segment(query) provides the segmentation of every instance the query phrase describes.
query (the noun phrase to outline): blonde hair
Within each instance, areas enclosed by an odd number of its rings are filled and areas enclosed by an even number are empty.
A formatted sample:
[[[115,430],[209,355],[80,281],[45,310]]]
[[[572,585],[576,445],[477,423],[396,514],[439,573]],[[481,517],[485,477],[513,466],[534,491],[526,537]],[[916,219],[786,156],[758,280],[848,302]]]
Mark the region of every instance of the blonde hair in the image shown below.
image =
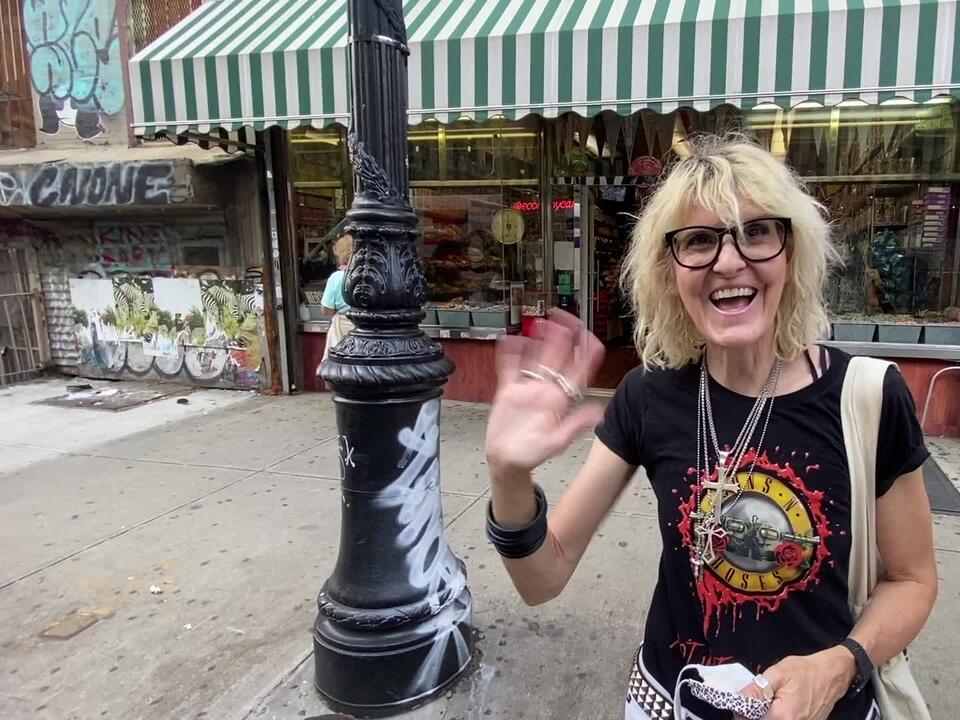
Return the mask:
[[[823,206],[812,198],[797,175],[767,151],[739,135],[719,136],[703,135],[687,140],[684,155],[673,167],[646,204],[633,231],[631,245],[624,263],[622,284],[632,301],[636,320],[634,339],[644,367],[679,368],[700,358],[706,343],[682,304],[675,280],[674,260],[664,238],[666,232],[680,227],[689,211],[696,205],[715,213],[726,226],[741,225],[740,203],[748,201],[772,216],[791,218],[792,231],[788,243],[788,276],[776,315],[775,346],[777,354],[787,360],[796,357],[806,346],[823,338],[829,325],[823,292],[824,282],[830,265],[839,261]]]
[[[336,258],[338,265],[343,265],[349,262],[352,256],[353,250],[353,240],[352,236],[347,234],[340,237],[333,246],[333,253]]]

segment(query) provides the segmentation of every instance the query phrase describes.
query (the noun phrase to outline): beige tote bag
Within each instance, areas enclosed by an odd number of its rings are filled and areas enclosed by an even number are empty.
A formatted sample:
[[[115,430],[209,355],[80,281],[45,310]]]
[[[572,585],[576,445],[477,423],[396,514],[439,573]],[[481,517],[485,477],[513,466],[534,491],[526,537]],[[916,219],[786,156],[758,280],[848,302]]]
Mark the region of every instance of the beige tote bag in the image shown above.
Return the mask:
[[[875,481],[875,469],[885,373],[892,363],[873,358],[853,357],[846,372],[841,397],[841,419],[850,475],[851,499],[851,551],[849,565],[849,605],[855,621],[859,617],[868,602],[881,574],[880,560],[877,547]],[[910,670],[906,654],[900,653],[877,669],[873,678],[873,685],[883,720],[930,720],[931,716]]]
[[[337,312],[331,319],[329,329],[326,338],[325,347],[322,359],[323,361],[327,360],[330,350],[334,348],[346,335],[354,329],[353,323],[342,312]]]

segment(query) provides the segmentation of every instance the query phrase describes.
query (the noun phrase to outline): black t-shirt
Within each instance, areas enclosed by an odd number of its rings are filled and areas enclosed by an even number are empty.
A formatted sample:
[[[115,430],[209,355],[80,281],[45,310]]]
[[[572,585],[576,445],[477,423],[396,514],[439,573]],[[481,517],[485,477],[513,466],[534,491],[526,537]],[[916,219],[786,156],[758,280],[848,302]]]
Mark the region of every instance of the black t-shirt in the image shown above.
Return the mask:
[[[822,377],[801,390],[775,398],[765,440],[754,469],[753,480],[730,510],[725,524],[730,531],[715,561],[696,582],[690,565],[692,526],[690,513],[695,507],[698,364],[677,370],[630,372],[620,384],[597,431],[598,438],[629,465],[644,466],[656,496],[663,549],[644,636],[643,665],[666,688],[674,688],[679,671],[687,663],[710,664],[737,662],[758,673],[789,655],[808,655],[832,646],[847,635],[854,624],[847,604],[850,543],[850,486],[841,424],[840,397],[849,355],[831,349],[829,367]],[[898,477],[919,467],[928,457],[911,394],[900,374],[892,367],[885,378],[877,463],[877,496],[884,494]],[[755,401],[725,388],[711,379],[710,392],[720,447],[732,445]],[[864,720],[873,697],[869,687],[860,695],[840,701],[829,718],[833,720]],[[708,708],[690,705],[697,713],[710,718]]]

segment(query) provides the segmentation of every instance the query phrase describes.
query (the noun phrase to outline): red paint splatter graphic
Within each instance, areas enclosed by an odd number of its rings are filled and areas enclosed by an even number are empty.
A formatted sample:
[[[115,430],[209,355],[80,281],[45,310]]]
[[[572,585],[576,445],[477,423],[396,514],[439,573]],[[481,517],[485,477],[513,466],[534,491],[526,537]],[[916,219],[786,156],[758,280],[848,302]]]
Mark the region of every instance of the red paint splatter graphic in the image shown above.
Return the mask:
[[[717,623],[716,633],[719,633],[719,624],[725,611],[730,610],[733,627],[747,604],[754,603],[758,619],[765,612],[776,612],[791,593],[804,591],[811,585],[819,582],[821,568],[830,555],[826,540],[833,534],[823,510],[824,492],[808,490],[803,480],[787,462],[782,465],[772,462],[766,452],[758,456],[752,448],[743,458],[738,469],[745,472],[756,459],[754,471],[758,475],[762,473],[780,480],[794,491],[806,509],[815,533],[819,539],[806,570],[797,579],[773,592],[743,593],[731,586],[710,567],[705,565],[702,577],[695,585],[704,610],[703,629],[706,637],[713,622]],[[681,519],[677,526],[685,546],[692,555],[694,551],[692,514],[696,506],[699,483],[716,480],[718,472],[704,473],[697,483],[696,469],[690,468],[686,474],[695,480],[689,487],[689,498],[680,504]],[[800,544],[784,540],[775,550],[776,561],[783,568],[799,568],[803,563],[804,550]],[[807,471],[820,469],[818,465],[807,465]],[[750,494],[751,490],[745,490],[744,495]]]

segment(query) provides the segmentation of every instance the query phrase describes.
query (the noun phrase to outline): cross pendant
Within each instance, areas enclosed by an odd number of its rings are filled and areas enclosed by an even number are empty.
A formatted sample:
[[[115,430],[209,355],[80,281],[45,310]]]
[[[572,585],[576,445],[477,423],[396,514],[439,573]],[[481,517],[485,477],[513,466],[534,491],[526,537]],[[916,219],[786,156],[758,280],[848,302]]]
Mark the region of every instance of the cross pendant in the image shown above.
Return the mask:
[[[717,481],[711,481],[707,480],[703,482],[703,487],[707,490],[713,490],[711,502],[712,522],[716,525],[722,527],[722,506],[725,492],[729,491],[733,491],[737,488],[737,484],[735,480],[728,485],[727,481],[733,474],[732,469],[727,468],[727,460],[729,456],[729,452],[721,451],[719,454],[717,466]]]
[[[722,521],[718,522],[712,519],[708,519],[698,528],[699,539],[701,543],[700,558],[700,565],[705,564],[711,564],[715,561],[717,556],[715,543],[727,537],[728,533],[723,526]]]

